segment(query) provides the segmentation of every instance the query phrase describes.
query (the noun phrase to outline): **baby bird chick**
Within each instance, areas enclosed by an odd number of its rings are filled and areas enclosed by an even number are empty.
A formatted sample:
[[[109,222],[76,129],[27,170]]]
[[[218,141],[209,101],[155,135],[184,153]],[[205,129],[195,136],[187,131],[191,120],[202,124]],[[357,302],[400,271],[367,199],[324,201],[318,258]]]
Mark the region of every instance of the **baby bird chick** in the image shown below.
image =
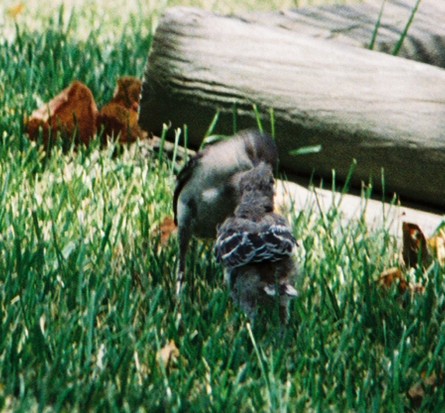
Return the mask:
[[[216,226],[221,223],[232,214],[239,200],[239,192],[236,187],[238,174],[250,169],[262,161],[273,167],[277,164],[277,149],[274,141],[269,135],[253,130],[247,130],[241,132],[230,139],[207,147],[192,158],[178,175],[173,204],[175,221],[178,226],[179,254],[179,266],[177,282],[177,295],[181,291],[185,273],[186,256],[190,240],[193,235],[202,238],[216,238]]]
[[[238,185],[241,196],[239,204],[235,210],[234,216],[229,218],[219,227],[215,246],[217,259],[225,268],[225,277],[231,291],[231,295],[234,300],[253,321],[258,312],[264,309],[268,310],[276,302],[279,306],[280,321],[285,325],[288,315],[288,301],[298,295],[293,285],[297,271],[294,255],[297,244],[284,217],[273,212],[274,181],[272,169],[268,164],[262,162],[257,166],[238,176]]]

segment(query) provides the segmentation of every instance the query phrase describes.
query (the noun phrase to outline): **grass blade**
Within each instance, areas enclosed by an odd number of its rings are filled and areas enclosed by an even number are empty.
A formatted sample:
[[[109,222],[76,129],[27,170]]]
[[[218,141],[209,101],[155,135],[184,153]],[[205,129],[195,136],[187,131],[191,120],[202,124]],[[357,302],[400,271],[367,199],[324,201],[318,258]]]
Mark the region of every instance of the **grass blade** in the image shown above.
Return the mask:
[[[295,149],[288,152],[290,156],[296,156],[314,154],[319,153],[322,149],[322,145],[314,145],[310,146],[306,146]]]
[[[375,49],[374,48],[378,33],[378,31],[381,25],[381,21],[383,16],[384,8],[387,0],[383,0],[380,9],[376,24],[375,24],[370,43],[368,47],[371,50]]]
[[[407,35],[410,27],[412,23],[422,0],[417,0],[416,4],[415,5],[405,26],[401,36],[394,48],[392,53],[395,57],[396,56],[398,55],[400,50]]]

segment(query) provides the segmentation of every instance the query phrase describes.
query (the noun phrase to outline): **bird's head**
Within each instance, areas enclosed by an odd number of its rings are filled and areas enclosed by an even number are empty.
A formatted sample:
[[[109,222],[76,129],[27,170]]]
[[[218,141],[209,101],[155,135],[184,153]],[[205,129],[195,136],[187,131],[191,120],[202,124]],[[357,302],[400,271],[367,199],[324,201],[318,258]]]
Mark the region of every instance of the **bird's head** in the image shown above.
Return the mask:
[[[268,213],[272,212],[274,208],[274,179],[271,166],[261,161],[257,166],[247,171],[240,173],[236,178],[235,186],[239,195],[239,203],[235,211],[235,216],[246,218],[256,221]]]
[[[274,193],[274,179],[271,165],[261,161],[258,165],[251,169],[240,174],[239,179],[238,185],[238,189],[241,195],[245,194],[247,192],[259,192],[265,196],[269,196],[273,197]]]

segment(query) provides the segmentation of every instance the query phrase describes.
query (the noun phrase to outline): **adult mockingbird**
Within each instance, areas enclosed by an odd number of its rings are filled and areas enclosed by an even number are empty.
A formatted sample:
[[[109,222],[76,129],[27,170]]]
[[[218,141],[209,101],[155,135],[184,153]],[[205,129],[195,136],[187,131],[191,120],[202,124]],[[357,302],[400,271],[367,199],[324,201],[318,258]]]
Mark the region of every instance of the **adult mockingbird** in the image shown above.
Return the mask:
[[[254,167],[262,161],[268,164],[272,167],[276,166],[278,158],[275,142],[269,135],[253,130],[247,130],[239,133],[227,141],[223,141],[207,147],[188,162],[178,175],[173,204],[175,221],[178,226],[179,252],[179,266],[177,284],[177,293],[180,294],[186,268],[186,256],[189,243],[193,235],[202,238],[215,238],[217,225],[222,223],[226,218],[232,214],[239,200],[239,192],[237,187],[239,174]]]

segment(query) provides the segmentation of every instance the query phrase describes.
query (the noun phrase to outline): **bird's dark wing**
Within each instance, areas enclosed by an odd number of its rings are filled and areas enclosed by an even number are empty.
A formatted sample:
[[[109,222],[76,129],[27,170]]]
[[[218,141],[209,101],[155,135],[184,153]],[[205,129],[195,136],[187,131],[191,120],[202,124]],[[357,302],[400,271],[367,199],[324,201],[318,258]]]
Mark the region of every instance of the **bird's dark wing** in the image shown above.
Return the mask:
[[[182,190],[187,183],[190,179],[193,174],[193,172],[204,152],[199,152],[187,162],[185,166],[181,170],[178,174],[177,177],[176,185],[173,198],[173,202],[174,222],[176,225],[178,224],[177,219],[177,206],[179,197]]]
[[[267,261],[277,261],[292,255],[297,242],[286,225],[272,225],[263,231],[255,233],[246,231],[240,231],[223,226],[218,232],[218,237],[215,245],[217,260],[227,267],[232,268],[237,267],[251,263],[255,263]]]
[[[278,284],[276,283],[274,284],[267,284],[264,288],[263,286],[263,290],[267,295],[272,296],[277,296],[293,298],[298,296],[298,293],[294,286],[288,283],[282,283]]]

